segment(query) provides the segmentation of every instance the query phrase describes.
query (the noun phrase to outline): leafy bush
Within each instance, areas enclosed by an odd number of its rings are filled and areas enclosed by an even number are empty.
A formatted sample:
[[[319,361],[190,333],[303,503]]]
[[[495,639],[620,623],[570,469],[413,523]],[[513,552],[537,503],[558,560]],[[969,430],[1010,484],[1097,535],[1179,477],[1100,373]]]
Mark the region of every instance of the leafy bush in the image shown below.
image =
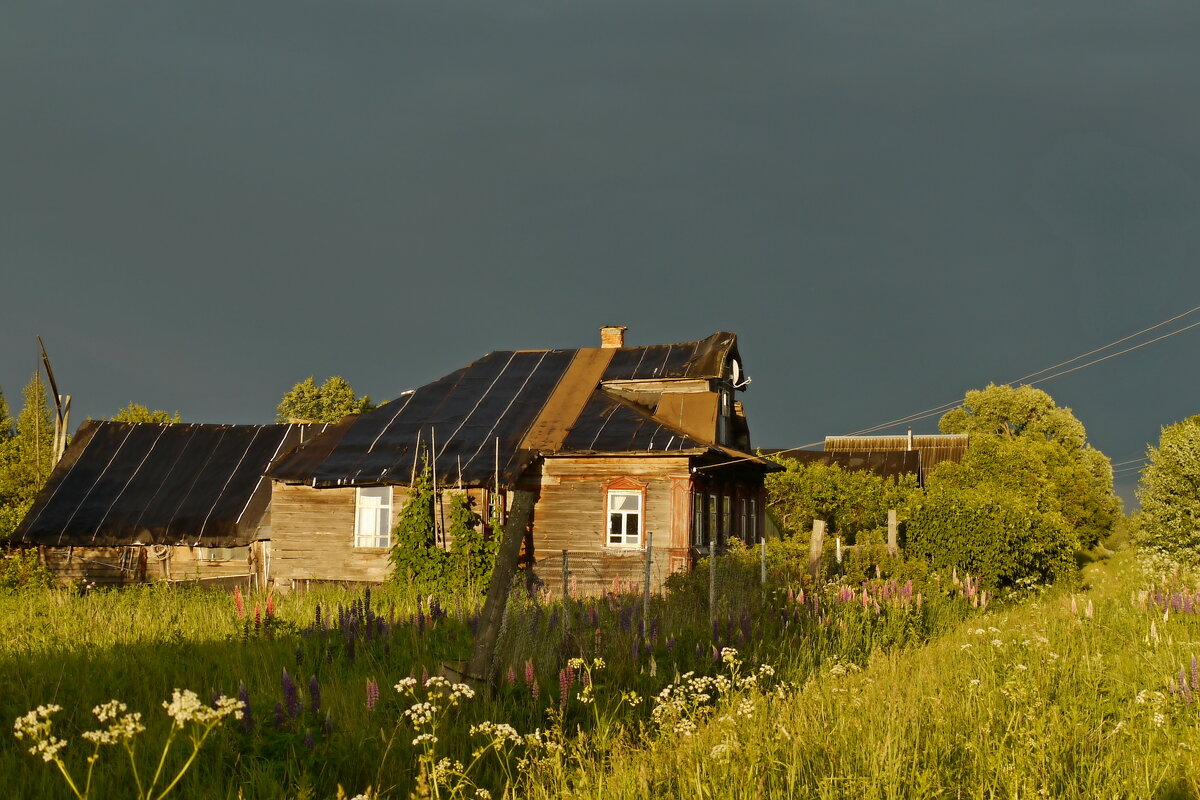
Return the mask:
[[[856,541],[858,533],[886,525],[888,510],[899,509],[902,517],[909,500],[917,492],[916,475],[907,475],[896,479],[886,478],[865,470],[844,470],[838,464],[805,463],[782,457],[779,461],[787,471],[768,475],[766,481],[769,497],[768,508],[787,530],[797,533],[810,530],[814,519],[825,520],[831,533],[838,533],[849,543]]]
[[[1139,485],[1138,494],[1141,504],[1136,533],[1138,543],[1145,549],[1174,561],[1194,565],[1200,558],[1200,416],[1195,416],[1161,430],[1159,447],[1149,449],[1149,461]]]
[[[449,525],[447,533],[452,542],[448,550],[439,546],[435,540],[435,509],[438,498],[433,489],[430,468],[426,465],[409,491],[408,498],[399,513],[393,533],[393,545],[389,558],[392,568],[390,580],[409,584],[422,593],[451,594],[465,592],[477,594],[487,591],[499,546],[499,535],[488,535],[481,525],[481,518],[472,508],[472,498],[465,493],[453,492],[449,499]],[[494,523],[491,528],[498,533],[501,527]]]
[[[14,549],[0,556],[0,589],[12,591],[24,588],[47,587],[54,585],[54,576],[40,561],[36,550],[29,548]]]
[[[908,525],[907,550],[912,555],[926,558],[935,566],[958,567],[982,578],[988,586],[1009,586],[1028,578],[1048,582],[1072,575],[1075,569],[1073,555],[1079,543],[1077,536],[1058,513],[1040,511],[1029,499],[1018,493],[986,487],[961,488],[935,485],[913,510]]]

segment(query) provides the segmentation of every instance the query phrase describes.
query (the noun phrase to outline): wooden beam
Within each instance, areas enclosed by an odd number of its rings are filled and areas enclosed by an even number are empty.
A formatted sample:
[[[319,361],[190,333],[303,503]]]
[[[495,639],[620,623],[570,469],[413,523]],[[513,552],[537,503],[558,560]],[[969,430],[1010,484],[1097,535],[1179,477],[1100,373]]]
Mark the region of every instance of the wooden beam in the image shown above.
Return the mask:
[[[516,489],[504,529],[503,536],[481,615],[478,629],[466,675],[473,680],[480,682],[490,682],[497,640],[510,587],[535,502],[533,491]]]

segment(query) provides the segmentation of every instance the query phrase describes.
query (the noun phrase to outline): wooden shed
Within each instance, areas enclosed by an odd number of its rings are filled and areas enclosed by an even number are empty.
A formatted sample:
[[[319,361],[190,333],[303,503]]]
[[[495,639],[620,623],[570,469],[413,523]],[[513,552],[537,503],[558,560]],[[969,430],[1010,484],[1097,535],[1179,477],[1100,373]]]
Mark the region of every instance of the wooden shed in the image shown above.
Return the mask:
[[[263,585],[269,580],[271,521],[270,507],[271,488],[263,473],[275,457],[325,426],[161,424],[88,421],[81,426],[32,507],[11,538],[15,545],[36,546],[43,561],[60,579],[105,585],[116,585],[160,580]]]
[[[657,586],[670,572],[685,568],[708,541],[757,540],[763,527],[763,475],[779,466],[750,453],[749,431],[741,404],[733,398],[748,385],[734,333],[719,332],[697,342],[625,348],[622,327],[603,328],[600,348],[496,352],[362,415],[348,418],[277,460],[272,467],[272,575],[277,585],[300,586],[323,581],[382,581],[387,575],[392,521],[426,452],[439,487],[471,493],[480,510],[507,508],[512,489],[532,490],[537,497],[522,556],[531,579],[552,580],[561,574],[563,551],[567,551],[574,590],[595,593],[641,577],[648,541],[653,537],[653,580]]]
[[[960,462],[966,453],[969,442],[968,434],[910,434],[891,436],[830,436],[825,438],[824,452],[853,454],[867,460],[889,453],[916,453],[919,458],[919,483],[924,486],[930,473],[940,462],[947,461]]]

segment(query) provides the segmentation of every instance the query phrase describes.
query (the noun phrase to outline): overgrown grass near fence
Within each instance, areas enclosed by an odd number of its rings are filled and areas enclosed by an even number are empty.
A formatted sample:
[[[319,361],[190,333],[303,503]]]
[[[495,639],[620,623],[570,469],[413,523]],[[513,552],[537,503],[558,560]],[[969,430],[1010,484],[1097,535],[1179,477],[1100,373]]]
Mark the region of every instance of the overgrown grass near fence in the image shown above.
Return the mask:
[[[421,601],[397,589],[380,589],[371,594],[326,590],[273,597],[245,597],[240,613],[227,593],[153,586],[78,595],[50,590],[0,596],[0,719],[10,720],[46,702],[63,706],[55,721],[55,734],[74,742],[62,756],[79,767],[89,751],[76,737],[96,724],[89,709],[116,697],[144,715],[147,739],[163,739],[169,722],[159,707],[175,688],[195,690],[204,700],[222,694],[247,700],[250,716],[216,731],[174,797],[333,797],[339,784],[354,794],[370,787],[391,797],[408,797],[410,790],[445,797],[485,787],[495,796],[552,793],[548,775],[565,781],[592,780],[583,764],[615,764],[629,754],[673,740],[690,725],[699,730],[725,699],[749,690],[747,675],[779,688],[831,663],[864,664],[874,650],[926,641],[979,605],[970,583],[935,581],[919,586],[887,580],[805,593],[795,584],[758,585],[757,559],[730,557],[719,566],[724,594],[715,621],[709,618],[703,570],[645,608],[638,594],[550,603],[515,592],[507,612],[497,660],[498,691],[441,707],[436,719],[419,723],[404,711],[439,685],[425,686],[443,663],[468,657],[476,609],[461,600]],[[11,776],[9,795],[16,797],[69,797],[59,777],[10,735],[0,739],[0,774]],[[130,767],[107,754],[96,770],[94,797],[132,796]],[[690,710],[662,711],[656,698],[668,685],[689,695]],[[473,764],[473,753],[483,745],[486,757]]]
[[[653,739],[604,766],[582,764],[562,775],[550,775],[527,788],[525,797],[559,797],[567,783],[579,798],[729,798],[794,797],[831,798],[1195,798],[1200,793],[1200,588],[1173,581],[1143,585],[1127,553],[1113,563],[1090,568],[1095,587],[1088,593],[1059,592],[967,620],[951,633],[919,648],[876,650],[863,668],[829,661],[800,687],[778,691],[751,691],[692,735]]]

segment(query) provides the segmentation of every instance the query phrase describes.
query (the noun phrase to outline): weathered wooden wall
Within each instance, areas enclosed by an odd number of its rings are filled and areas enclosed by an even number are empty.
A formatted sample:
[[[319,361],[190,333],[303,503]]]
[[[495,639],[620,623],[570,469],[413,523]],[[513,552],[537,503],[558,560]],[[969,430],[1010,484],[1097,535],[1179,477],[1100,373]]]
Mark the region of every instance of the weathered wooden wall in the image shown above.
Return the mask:
[[[688,457],[549,457],[531,476],[539,485],[539,497],[533,512],[533,557],[537,577],[556,595],[561,591],[562,550],[568,550],[572,591],[582,594],[597,594],[614,589],[614,581],[623,588],[642,589],[645,559],[645,535],[641,547],[620,547],[607,545],[607,512],[605,484],[621,476],[646,484],[643,531],[653,533],[652,590],[659,591],[669,573],[686,568],[689,561],[690,481]]]
[[[383,582],[388,570],[388,550],[384,548],[354,548],[355,504],[356,493],[354,488],[316,489],[304,486],[288,485],[276,482],[272,488],[272,512],[270,578],[275,586],[291,588],[311,580],[322,581]]]
[[[94,583],[98,586],[124,585],[162,580],[236,583],[238,578],[244,578],[248,588],[252,583],[250,576],[256,573],[265,543],[257,542],[248,547],[237,548],[229,560],[215,561],[200,558],[202,549],[185,546],[152,546],[134,545],[115,547],[60,547],[44,546],[39,548],[41,559],[60,582]],[[262,585],[260,576],[252,585]]]
[[[284,588],[303,587],[310,582],[382,582],[389,574],[388,548],[354,547],[356,492],[354,488],[315,488],[278,483],[273,484],[270,537],[270,578],[274,585]],[[392,501],[392,525],[407,497],[407,489],[393,486]],[[487,517],[487,493],[483,490],[468,490],[475,501],[474,510],[482,516]],[[449,525],[450,491],[443,495],[442,519]]]

